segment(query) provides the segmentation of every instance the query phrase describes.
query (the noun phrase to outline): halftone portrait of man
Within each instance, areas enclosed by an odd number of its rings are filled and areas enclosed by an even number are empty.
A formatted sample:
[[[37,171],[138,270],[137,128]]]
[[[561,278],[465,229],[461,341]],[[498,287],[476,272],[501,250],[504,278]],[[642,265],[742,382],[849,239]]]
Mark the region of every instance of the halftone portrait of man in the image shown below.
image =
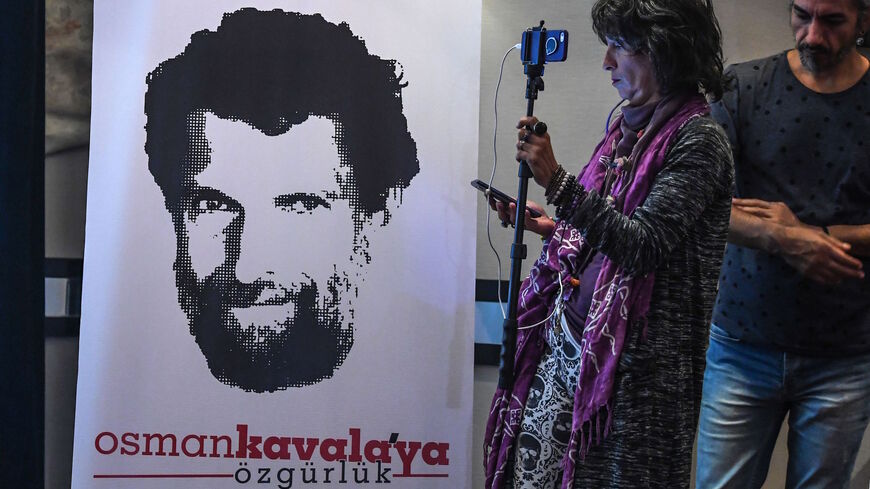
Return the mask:
[[[370,54],[362,40],[354,35],[347,24],[332,24],[318,15],[244,9],[225,15],[217,30],[196,32],[182,53],[158,65],[148,76],[145,102],[148,166],[163,194],[176,236],[175,278],[180,306],[211,373],[222,383],[253,392],[267,392],[314,384],[333,376],[351,351],[355,335],[353,302],[370,258],[365,230],[367,225],[386,225],[390,218],[387,201],[396,197],[419,171],[416,146],[402,112],[401,75],[397,75],[396,62]]]

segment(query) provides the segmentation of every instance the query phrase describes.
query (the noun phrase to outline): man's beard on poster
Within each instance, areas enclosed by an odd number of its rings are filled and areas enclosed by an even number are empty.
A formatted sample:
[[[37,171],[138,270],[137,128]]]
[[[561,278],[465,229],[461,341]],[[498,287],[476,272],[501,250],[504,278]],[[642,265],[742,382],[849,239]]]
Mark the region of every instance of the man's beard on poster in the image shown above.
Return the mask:
[[[344,361],[354,342],[349,295],[356,296],[356,288],[346,273],[339,274],[337,265],[327,282],[325,294],[321,293],[318,283],[306,275],[308,282],[295,282],[290,285],[261,280],[246,284],[238,280],[231,266],[223,264],[201,281],[190,267],[189,259],[176,261],[176,277],[180,302],[188,317],[191,332],[205,357],[212,374],[222,383],[259,393],[314,384],[331,377]],[[292,305],[294,313],[278,324],[242,325],[232,310],[251,307],[279,307],[286,304]],[[281,293],[255,305],[265,289],[278,289]]]

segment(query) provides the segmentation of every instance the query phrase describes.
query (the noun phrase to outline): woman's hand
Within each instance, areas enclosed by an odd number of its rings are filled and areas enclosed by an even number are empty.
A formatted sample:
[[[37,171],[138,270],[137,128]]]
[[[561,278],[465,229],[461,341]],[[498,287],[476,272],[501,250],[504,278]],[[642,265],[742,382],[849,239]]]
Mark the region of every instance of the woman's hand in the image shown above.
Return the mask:
[[[543,208],[533,201],[527,199],[527,209],[525,215],[525,229],[545,237],[551,236],[555,228],[555,222],[548,216]],[[512,203],[509,206],[490,198],[489,203],[492,209],[496,210],[501,221],[505,226],[508,224],[515,225],[516,208],[516,204]],[[541,216],[537,218],[532,218],[528,209],[533,209],[539,212]]]
[[[546,188],[550,181],[558,165],[553,153],[549,133],[538,136],[531,129],[538,121],[537,117],[527,117],[521,118],[517,125],[518,131],[518,140],[516,144],[517,151],[516,156],[517,161],[526,161],[533,173],[535,182],[542,187]]]

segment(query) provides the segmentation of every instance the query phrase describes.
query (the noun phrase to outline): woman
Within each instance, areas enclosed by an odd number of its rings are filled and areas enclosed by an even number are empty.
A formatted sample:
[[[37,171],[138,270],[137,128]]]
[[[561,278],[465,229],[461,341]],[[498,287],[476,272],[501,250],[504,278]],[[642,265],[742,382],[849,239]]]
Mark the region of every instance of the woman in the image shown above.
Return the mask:
[[[539,136],[528,130],[537,120],[526,116],[518,122],[517,160],[527,161],[549,204],[556,205],[556,219],[526,217],[526,228],[545,237],[544,250],[521,288],[515,381],[511,390],[497,390],[486,433],[486,487],[668,488],[689,487],[691,453],[700,400],[708,328],[729,220],[733,166],[726,136],[708,116],[709,106],[701,91],[716,100],[728,84],[723,76],[720,31],[710,0],[598,0],[591,11],[594,29],[606,47],[603,66],[626,105],[577,179],[556,163],[548,134]],[[497,206],[502,222],[512,222],[515,207]],[[536,203],[528,206],[544,212]]]

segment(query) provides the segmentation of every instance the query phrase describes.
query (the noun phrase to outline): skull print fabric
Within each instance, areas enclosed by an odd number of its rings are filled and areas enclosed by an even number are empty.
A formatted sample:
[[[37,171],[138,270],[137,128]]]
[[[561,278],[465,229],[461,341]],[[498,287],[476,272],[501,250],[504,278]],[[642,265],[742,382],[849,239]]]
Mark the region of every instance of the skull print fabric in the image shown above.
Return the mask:
[[[560,464],[565,454],[570,437],[572,420],[574,392],[577,386],[580,362],[579,345],[569,332],[562,315],[558,314],[554,318],[555,326],[549,329],[547,336],[548,348],[539,366],[531,386],[516,447],[517,453],[514,466],[513,480],[509,487],[532,489],[558,487],[562,479]]]

